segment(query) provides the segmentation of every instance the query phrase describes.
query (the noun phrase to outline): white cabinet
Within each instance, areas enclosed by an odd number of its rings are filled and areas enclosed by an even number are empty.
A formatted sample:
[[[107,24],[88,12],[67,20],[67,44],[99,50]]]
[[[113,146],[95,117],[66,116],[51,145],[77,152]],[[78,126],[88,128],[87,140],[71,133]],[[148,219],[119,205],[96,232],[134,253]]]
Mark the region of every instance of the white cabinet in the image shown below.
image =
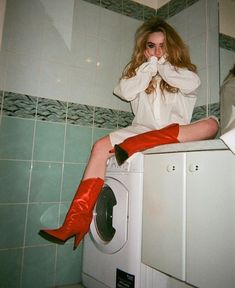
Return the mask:
[[[142,262],[160,271],[201,288],[235,288],[235,156],[228,150],[215,151],[183,152],[178,153],[150,154],[145,155],[144,179],[143,220]]]

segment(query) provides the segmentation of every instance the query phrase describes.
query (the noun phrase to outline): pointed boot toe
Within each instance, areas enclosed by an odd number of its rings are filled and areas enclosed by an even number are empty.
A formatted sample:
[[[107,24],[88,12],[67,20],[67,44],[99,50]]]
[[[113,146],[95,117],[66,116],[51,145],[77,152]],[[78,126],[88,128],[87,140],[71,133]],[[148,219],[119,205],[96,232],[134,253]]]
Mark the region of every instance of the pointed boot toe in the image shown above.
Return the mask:
[[[119,166],[123,164],[129,157],[128,153],[119,145],[115,145],[114,150],[115,148],[115,157]]]

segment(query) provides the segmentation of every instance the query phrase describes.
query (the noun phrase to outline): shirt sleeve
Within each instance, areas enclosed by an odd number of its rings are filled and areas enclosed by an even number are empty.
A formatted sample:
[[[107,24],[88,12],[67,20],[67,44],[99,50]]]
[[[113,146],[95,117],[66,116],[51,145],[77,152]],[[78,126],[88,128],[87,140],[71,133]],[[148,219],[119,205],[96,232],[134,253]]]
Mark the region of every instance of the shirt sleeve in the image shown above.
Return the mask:
[[[130,78],[126,79],[121,79],[119,83],[115,88],[114,90],[114,94],[125,100],[130,101],[134,100],[140,92],[143,92],[148,86],[153,76],[157,75],[157,57],[153,56],[147,61],[149,62],[145,62],[141,65],[139,67],[136,72],[136,75]]]
[[[200,86],[200,79],[197,74],[185,68],[176,68],[169,63],[168,61],[160,59],[158,62],[157,67],[158,65],[158,71],[160,75],[170,86],[178,88],[183,94],[192,94],[189,96],[195,96],[197,88]]]

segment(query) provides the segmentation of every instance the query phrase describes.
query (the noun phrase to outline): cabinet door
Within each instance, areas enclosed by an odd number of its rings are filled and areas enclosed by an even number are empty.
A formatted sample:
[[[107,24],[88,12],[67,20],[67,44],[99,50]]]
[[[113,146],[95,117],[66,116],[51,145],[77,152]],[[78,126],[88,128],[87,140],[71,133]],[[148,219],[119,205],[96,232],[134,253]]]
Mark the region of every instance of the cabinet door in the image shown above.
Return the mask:
[[[186,281],[201,288],[231,288],[235,287],[235,156],[229,151],[204,151],[202,152],[193,152],[187,154],[187,229],[186,272]]]
[[[142,239],[142,262],[158,270],[182,280],[185,280],[185,183],[185,154],[181,153],[171,153],[169,154],[163,154],[145,155],[144,160],[144,181],[143,204],[143,216]]]

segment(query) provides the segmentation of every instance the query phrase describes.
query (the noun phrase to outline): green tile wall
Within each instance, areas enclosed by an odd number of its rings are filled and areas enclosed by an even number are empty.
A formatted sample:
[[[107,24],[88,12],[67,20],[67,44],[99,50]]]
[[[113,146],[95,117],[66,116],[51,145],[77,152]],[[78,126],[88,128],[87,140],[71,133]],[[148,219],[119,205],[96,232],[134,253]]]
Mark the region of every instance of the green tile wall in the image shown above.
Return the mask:
[[[0,91],[1,114],[0,141],[0,225],[1,232],[0,243],[0,287],[36,287],[40,288],[77,283],[81,281],[82,253],[82,242],[77,250],[73,251],[73,239],[67,241],[65,245],[57,245],[47,241],[38,234],[39,230],[44,227],[56,227],[61,224],[83,174],[93,143],[98,139],[108,134],[115,129],[129,125],[133,118],[132,113],[121,111],[40,98],[32,96]]]

